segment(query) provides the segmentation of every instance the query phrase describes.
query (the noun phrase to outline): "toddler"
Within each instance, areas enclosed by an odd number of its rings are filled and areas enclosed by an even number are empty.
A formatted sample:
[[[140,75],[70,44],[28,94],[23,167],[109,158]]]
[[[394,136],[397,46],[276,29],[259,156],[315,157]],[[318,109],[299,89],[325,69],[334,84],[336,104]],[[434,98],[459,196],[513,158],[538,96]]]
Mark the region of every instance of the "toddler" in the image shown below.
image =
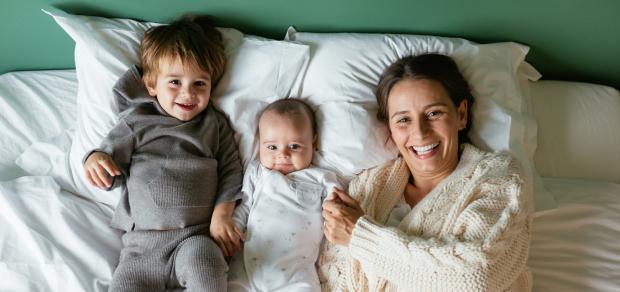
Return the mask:
[[[235,203],[241,197],[242,168],[231,128],[225,116],[210,104],[211,90],[223,73],[226,60],[221,35],[206,17],[184,17],[168,25],[158,26],[147,31],[140,47],[141,68],[134,66],[121,77],[113,88],[120,116],[119,121],[98,148],[89,153],[84,160],[85,174],[92,185],[107,189],[123,185],[123,194],[112,220],[112,226],[125,231],[119,263],[113,275],[110,291],[159,291],[185,289],[189,291],[226,291],[228,266],[220,249],[209,235],[210,224],[231,216]],[[222,228],[210,233],[216,240],[221,236]]]
[[[322,202],[334,186],[340,186],[334,173],[311,165],[317,139],[316,129],[313,111],[307,104],[295,99],[283,99],[270,104],[262,113],[259,120],[259,163],[255,162],[246,170],[242,190],[243,196],[241,204],[234,211],[233,220],[245,234],[241,232],[231,238],[231,245],[235,245],[244,240],[242,252],[235,254],[232,259],[228,291],[321,291],[315,265],[320,245],[323,238],[321,208]]]

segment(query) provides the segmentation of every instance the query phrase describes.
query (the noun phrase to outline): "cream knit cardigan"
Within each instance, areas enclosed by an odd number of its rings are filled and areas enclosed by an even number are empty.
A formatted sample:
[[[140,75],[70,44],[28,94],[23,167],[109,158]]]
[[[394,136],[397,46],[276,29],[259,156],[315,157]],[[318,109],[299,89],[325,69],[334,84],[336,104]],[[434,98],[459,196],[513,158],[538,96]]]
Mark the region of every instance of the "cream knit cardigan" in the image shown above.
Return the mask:
[[[528,179],[522,178],[518,163],[507,154],[484,152],[469,144],[464,144],[459,163],[455,171],[440,183],[404,217],[397,229],[384,226],[395,205],[403,199],[403,195],[410,173],[404,160],[399,158],[384,165],[366,170],[352,181],[349,188],[350,195],[359,202],[366,214],[356,222],[348,248],[324,242],[318,262],[322,291],[531,291],[531,275],[526,265],[529,251],[532,216],[532,189]]]

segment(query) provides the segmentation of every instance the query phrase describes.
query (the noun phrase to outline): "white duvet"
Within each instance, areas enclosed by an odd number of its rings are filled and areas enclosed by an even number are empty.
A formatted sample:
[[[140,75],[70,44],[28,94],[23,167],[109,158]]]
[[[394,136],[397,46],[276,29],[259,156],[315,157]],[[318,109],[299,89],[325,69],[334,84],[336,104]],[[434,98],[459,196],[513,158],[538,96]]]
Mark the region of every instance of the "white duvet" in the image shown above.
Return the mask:
[[[66,182],[66,155],[70,142],[72,124],[75,119],[75,73],[71,71],[50,71],[5,74],[0,77],[0,189],[0,291],[106,291],[120,251],[120,234],[108,226],[112,211],[110,207],[85,199],[70,192],[70,182]],[[534,231],[529,264],[534,274],[534,291],[620,291],[620,196],[620,184],[575,180],[545,179],[545,184],[560,204],[559,208],[538,213],[534,221]],[[13,164],[16,160],[24,170]]]

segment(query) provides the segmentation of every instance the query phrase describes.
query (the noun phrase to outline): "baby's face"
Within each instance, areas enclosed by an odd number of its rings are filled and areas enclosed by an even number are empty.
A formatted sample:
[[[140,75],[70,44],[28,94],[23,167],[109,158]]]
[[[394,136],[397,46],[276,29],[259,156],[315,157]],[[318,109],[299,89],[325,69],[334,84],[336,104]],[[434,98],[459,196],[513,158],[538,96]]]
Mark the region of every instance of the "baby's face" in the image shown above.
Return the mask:
[[[304,115],[289,116],[280,114],[270,111],[263,114],[259,122],[260,163],[267,168],[273,170],[277,170],[286,175],[295,171],[307,168],[311,163],[314,149],[314,145],[316,138],[312,131],[312,126],[309,118]]]
[[[203,111],[207,106],[210,100],[211,84],[210,75],[202,70],[197,66],[184,66],[180,59],[176,58],[175,60],[161,60],[159,67],[159,71],[157,75],[157,79],[154,84],[146,84],[148,90],[150,95],[156,97],[159,103],[166,113],[182,121],[189,121]]]

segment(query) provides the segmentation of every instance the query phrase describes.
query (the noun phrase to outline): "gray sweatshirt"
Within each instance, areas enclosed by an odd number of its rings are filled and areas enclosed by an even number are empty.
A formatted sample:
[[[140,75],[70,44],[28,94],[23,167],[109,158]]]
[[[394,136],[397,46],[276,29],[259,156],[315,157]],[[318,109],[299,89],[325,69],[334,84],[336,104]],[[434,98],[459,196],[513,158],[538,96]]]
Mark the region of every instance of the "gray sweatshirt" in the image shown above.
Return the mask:
[[[161,107],[155,98],[149,96],[142,80],[140,69],[134,65],[117,82],[113,89],[120,116],[118,123],[103,141],[100,148],[93,150],[108,153],[120,168],[122,175],[115,178],[112,188],[120,185],[124,186],[123,194],[112,221],[112,226],[126,231],[137,230],[160,230],[175,229],[200,224],[209,223],[215,205],[224,202],[232,202],[241,198],[240,194],[243,172],[234,138],[234,133],[225,116],[209,104],[205,110],[190,121],[181,121],[167,114]]]

